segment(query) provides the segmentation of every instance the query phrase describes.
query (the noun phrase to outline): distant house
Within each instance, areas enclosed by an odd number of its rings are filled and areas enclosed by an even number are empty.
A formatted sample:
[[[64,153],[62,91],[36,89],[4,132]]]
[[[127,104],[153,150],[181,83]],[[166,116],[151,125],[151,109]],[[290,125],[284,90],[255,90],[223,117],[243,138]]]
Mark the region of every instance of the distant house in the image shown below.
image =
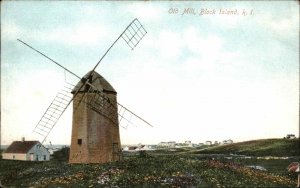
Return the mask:
[[[148,145],[144,145],[141,149],[140,147],[140,150],[154,150],[152,146]]]
[[[54,154],[54,152],[55,152],[61,149],[61,147],[59,147],[52,145],[51,141],[50,140],[50,145],[46,146],[45,146],[48,151],[50,152],[50,156]]]
[[[224,144],[232,144],[233,142],[233,140],[229,139],[228,140],[224,140],[223,143]]]
[[[121,149],[124,151],[128,151],[129,150],[129,146],[126,146]]]
[[[168,145],[168,143],[166,142],[162,142],[158,143],[158,146],[161,147],[167,147]]]
[[[176,146],[176,142],[174,141],[169,141],[168,143],[168,147],[173,148]]]
[[[154,150],[154,147],[150,145],[144,145],[140,144],[137,146],[125,146],[123,149],[123,151],[128,151],[132,152],[144,150]]]
[[[185,144],[191,144],[191,141],[185,141]]]
[[[50,152],[38,141],[26,141],[23,137],[22,141],[15,141],[2,153],[2,157],[3,159],[14,160],[33,161],[46,161],[50,160]]]
[[[134,151],[138,149],[138,147],[136,146],[127,146],[122,149],[125,151]]]
[[[286,138],[289,139],[296,139],[296,136],[293,134],[287,134]]]
[[[205,145],[212,145],[212,141],[207,141],[206,140]]]
[[[57,148],[47,148],[48,152],[49,150],[50,155],[51,155],[55,154],[53,153],[61,149]]]
[[[191,141],[185,141],[185,145],[189,147],[192,147],[193,146]]]
[[[168,142],[161,142],[156,146],[160,147],[164,147],[173,148],[176,146],[176,142],[174,141],[170,141]]]

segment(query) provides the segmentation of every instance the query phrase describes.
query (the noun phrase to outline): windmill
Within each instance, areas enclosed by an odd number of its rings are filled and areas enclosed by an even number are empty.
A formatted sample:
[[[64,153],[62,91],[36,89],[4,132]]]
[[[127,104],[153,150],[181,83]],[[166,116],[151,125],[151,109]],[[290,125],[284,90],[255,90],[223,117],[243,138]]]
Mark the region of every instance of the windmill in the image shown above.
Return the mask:
[[[135,18],[111,45],[93,68],[82,78],[67,68],[52,59],[43,53],[19,39],[17,40],[43,56],[57,65],[76,78],[78,84],[74,85],[66,82],[63,88],[55,97],[35,127],[33,131],[41,137],[41,144],[45,141],[51,131],[70,104],[73,103],[72,137],[71,141],[69,163],[104,163],[120,159],[121,147],[119,128],[120,123],[123,122],[124,128],[131,124],[133,119],[148,125],[152,127],[152,125],[139,116],[134,113],[124,106],[117,102],[116,91],[105,78],[98,74],[95,70],[106,55],[121,37],[132,50],[133,50],[147,33],[142,24]]]

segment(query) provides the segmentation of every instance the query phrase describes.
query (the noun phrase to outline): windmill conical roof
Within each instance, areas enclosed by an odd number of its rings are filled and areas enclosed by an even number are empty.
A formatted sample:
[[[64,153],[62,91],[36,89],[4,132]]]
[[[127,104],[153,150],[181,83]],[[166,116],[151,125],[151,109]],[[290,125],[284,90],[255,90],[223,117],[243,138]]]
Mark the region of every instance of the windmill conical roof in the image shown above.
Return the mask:
[[[95,70],[91,76],[90,75],[92,71],[89,71],[77,84],[72,91],[73,95],[80,87],[80,91],[78,92],[87,92],[88,88],[89,87],[81,87],[83,83],[83,80],[88,79],[90,83],[94,85],[95,87],[101,91],[107,92],[110,93],[117,93],[116,91],[110,84],[107,80],[98,73]],[[89,77],[91,78],[88,78]]]

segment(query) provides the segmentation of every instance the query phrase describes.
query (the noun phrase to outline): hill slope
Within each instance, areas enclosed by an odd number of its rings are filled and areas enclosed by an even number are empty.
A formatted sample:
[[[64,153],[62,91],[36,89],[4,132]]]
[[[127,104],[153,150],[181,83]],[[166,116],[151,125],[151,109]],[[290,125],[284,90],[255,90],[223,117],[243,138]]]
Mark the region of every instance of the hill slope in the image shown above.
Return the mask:
[[[205,149],[206,150],[197,151],[194,153],[201,154],[231,154],[229,153],[245,155],[258,156],[299,156],[300,154],[300,143],[299,139],[291,139],[293,140],[285,139],[264,139],[260,140],[255,140],[236,143],[232,144],[215,146]]]

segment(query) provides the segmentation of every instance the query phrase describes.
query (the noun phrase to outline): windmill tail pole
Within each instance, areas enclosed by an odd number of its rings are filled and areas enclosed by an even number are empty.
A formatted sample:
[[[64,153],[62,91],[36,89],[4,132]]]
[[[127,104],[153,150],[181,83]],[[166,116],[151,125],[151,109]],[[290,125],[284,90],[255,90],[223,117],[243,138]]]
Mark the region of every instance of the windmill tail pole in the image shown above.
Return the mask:
[[[38,53],[54,63],[65,70],[66,71],[78,78],[78,79],[82,80],[83,84],[84,83],[79,89],[80,90],[85,84],[89,84],[88,85],[93,87],[93,85],[91,83],[87,82],[87,79],[83,79],[81,78],[73,72],[67,68],[57,62],[46,55],[33,47],[23,41],[19,39],[17,39],[17,40],[25,45]],[[76,93],[75,96],[77,93],[76,91]]]
[[[54,63],[65,70],[66,71],[73,75],[82,81],[83,83],[76,93],[73,95],[76,96],[76,95],[81,88],[85,86],[85,84],[87,84],[92,87],[95,88],[92,84],[87,81],[87,79],[83,79],[81,78],[73,72],[67,68],[57,62],[46,55],[33,47],[23,41],[19,39],[17,39],[18,41],[35,51],[46,58]],[[99,64],[101,60],[97,63]],[[104,55],[103,57],[100,59],[103,59]],[[94,70],[96,67],[93,69]]]
[[[25,45],[38,53],[54,63],[65,70],[66,71],[73,75],[79,79],[83,81],[81,82],[85,83],[83,84],[82,85],[74,95],[74,97],[75,97],[81,88],[85,86],[84,85],[87,83],[88,85],[92,85],[91,84],[86,82],[87,81],[86,79],[82,79],[77,75],[73,72],[71,71],[67,68],[63,66],[43,53],[31,46],[23,41],[19,39],[17,39],[17,40]],[[70,103],[71,103],[73,99],[69,102]]]
[[[52,59],[43,53],[39,51],[33,47],[19,39],[17,39],[18,41],[35,51],[46,58],[54,63],[65,70],[66,71],[70,73],[76,77],[82,80],[83,84],[81,86],[76,92],[73,96],[74,97],[70,99],[64,108],[57,120],[58,120],[63,113],[73,100],[76,95],[77,95],[81,88],[85,86],[87,84],[91,86],[93,85],[86,80],[88,79],[82,79],[77,75],[68,69]],[[51,132],[48,132],[47,135],[43,135],[41,136],[45,136],[42,142],[40,143],[43,143],[49,134]],[[56,122],[55,122],[50,131],[51,131],[54,126],[55,126]],[[51,105],[50,105],[46,111],[45,113],[46,113]],[[34,128],[36,129],[38,125]]]
[[[25,45],[35,51],[43,56],[57,65],[62,68],[66,71],[70,73],[76,77],[80,79],[81,79],[80,77],[68,69],[57,62],[49,57],[43,53],[39,51],[33,47],[23,41],[19,39],[17,39],[17,40]]]

